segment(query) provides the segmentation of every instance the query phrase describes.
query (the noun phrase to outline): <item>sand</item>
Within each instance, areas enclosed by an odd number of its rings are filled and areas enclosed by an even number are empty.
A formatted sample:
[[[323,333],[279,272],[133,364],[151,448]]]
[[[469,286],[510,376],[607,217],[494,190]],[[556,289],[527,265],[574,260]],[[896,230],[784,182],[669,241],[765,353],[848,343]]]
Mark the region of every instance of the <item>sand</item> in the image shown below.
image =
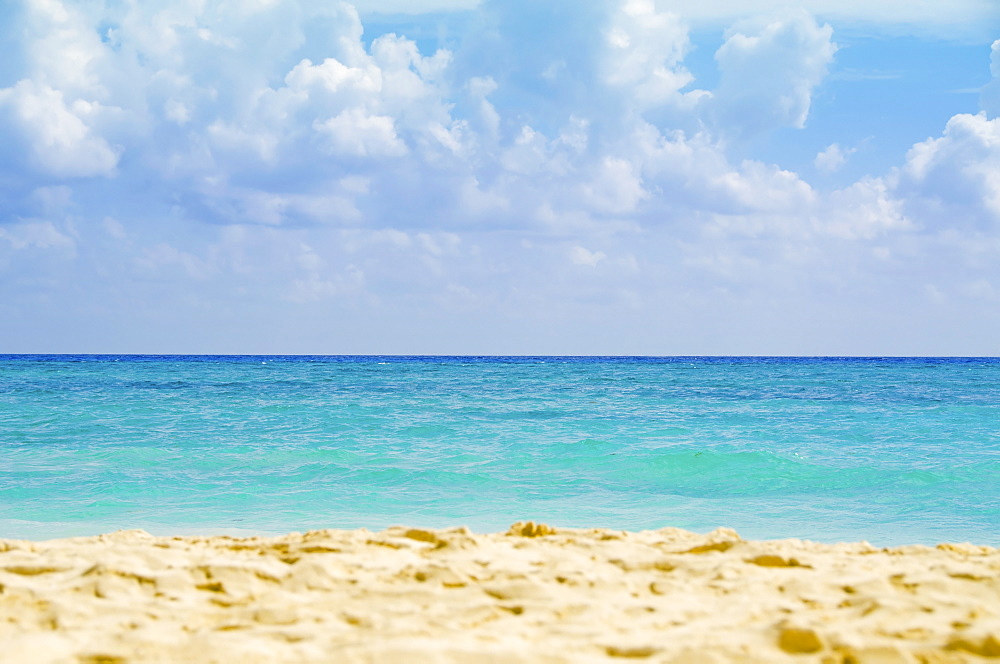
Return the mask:
[[[380,532],[323,530],[274,538],[155,537],[141,531],[41,542],[0,540],[0,661],[9,662],[596,662],[629,661],[685,663],[749,662],[934,663],[1000,661],[1000,550],[969,545],[880,549],[864,543],[828,545],[796,540],[745,541],[726,528],[702,536],[677,529],[637,532],[566,529],[519,522],[508,533],[479,535],[462,528],[432,531],[399,527]]]

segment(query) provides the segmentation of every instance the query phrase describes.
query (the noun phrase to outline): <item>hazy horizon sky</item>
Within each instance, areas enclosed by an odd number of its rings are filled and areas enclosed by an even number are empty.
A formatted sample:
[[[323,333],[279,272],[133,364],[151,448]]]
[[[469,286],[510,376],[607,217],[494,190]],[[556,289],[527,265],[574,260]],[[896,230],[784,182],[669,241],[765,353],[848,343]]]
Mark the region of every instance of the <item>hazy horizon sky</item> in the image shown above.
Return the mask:
[[[163,2],[16,0],[0,8],[0,353],[579,354],[637,355],[1000,355],[1000,9],[993,0],[919,3],[891,0],[713,1],[365,0],[356,4],[286,0],[194,0]]]

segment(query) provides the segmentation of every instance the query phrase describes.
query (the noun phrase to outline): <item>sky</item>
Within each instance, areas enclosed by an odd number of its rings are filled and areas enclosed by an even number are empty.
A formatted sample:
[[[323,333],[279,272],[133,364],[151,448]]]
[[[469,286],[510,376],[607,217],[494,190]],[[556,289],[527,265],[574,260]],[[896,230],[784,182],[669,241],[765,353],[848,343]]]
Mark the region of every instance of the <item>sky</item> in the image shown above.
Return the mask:
[[[1000,6],[993,0],[702,0],[361,0],[356,4],[294,0],[10,0],[0,9],[0,353],[57,353],[779,355],[1000,355]]]

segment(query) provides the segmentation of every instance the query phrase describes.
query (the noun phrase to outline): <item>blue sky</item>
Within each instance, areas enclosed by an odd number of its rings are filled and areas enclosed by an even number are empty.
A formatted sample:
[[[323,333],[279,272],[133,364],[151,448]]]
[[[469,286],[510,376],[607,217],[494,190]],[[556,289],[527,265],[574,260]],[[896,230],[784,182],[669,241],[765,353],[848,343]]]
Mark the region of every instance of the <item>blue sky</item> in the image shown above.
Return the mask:
[[[998,355],[1000,348],[1000,12],[991,0],[933,3],[896,0],[780,2],[639,0],[579,2],[564,0],[371,0],[355,5],[287,0],[148,2],[30,0],[0,6],[0,293],[0,352]]]

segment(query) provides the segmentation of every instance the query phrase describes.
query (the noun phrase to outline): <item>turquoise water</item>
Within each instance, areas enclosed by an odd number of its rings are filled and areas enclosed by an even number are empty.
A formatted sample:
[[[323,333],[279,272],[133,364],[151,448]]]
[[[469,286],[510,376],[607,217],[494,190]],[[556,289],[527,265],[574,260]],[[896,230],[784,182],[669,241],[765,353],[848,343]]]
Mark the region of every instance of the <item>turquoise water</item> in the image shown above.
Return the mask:
[[[515,520],[534,519],[558,525],[641,529],[675,526],[703,532],[724,524],[753,539],[796,537],[827,541],[866,539],[879,545],[963,541],[1000,546],[1000,359],[267,357],[0,356],[0,537],[49,538],[140,527],[158,534],[197,532],[274,533],[317,528],[467,525],[478,531],[502,530]]]

